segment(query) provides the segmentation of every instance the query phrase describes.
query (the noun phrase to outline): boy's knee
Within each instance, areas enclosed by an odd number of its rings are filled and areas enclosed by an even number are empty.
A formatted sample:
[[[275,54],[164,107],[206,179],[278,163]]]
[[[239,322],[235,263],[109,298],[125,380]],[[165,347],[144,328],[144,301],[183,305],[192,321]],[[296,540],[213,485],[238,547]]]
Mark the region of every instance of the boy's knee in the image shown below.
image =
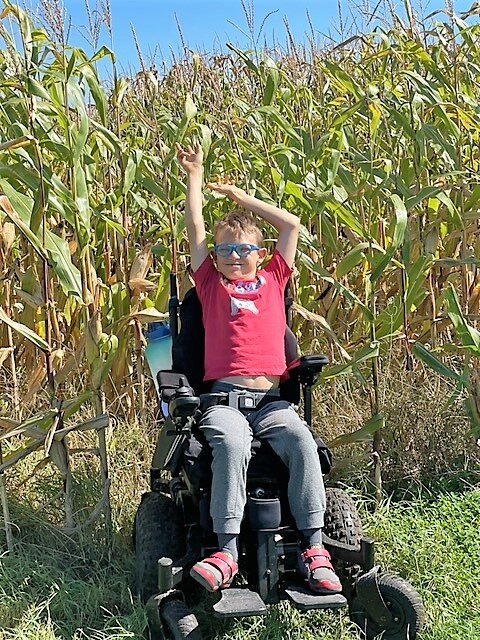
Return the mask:
[[[285,421],[285,435],[291,445],[310,448],[312,447],[316,448],[316,444],[313,435],[305,422],[296,414],[296,419],[294,420]]]

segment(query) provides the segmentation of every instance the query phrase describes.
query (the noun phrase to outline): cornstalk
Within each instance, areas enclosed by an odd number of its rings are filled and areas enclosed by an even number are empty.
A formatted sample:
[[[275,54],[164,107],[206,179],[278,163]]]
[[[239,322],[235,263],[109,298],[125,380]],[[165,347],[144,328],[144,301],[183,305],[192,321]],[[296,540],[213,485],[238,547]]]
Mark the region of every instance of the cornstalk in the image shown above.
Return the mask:
[[[9,356],[10,366],[12,378],[13,392],[13,405],[15,418],[21,421],[22,411],[20,403],[18,383],[15,354],[15,349],[12,330],[10,326],[6,324],[7,345],[11,350]],[[11,296],[11,281],[7,279],[4,280],[5,292],[5,309],[6,313],[10,318],[11,314],[10,308]]]
[[[105,428],[98,429],[100,470],[102,481],[102,488],[106,496],[104,511],[107,541],[111,540],[111,512],[109,490],[108,463]],[[90,257],[90,250],[87,248],[80,263],[82,286],[82,292],[84,303],[94,295],[94,286],[92,275],[92,269]],[[65,50],[65,44],[62,40],[62,60],[64,76],[63,81],[63,91],[65,114],[69,121],[69,106],[68,84],[66,78],[67,72]],[[95,400],[96,416],[100,415],[106,412],[105,395],[103,389],[98,389]],[[70,161],[68,171],[73,202],[77,200],[77,196],[74,165]],[[98,300],[94,299],[90,305],[85,304],[84,310],[85,320],[85,325],[87,328],[91,317],[91,312],[95,312]],[[82,236],[77,211],[74,210],[74,226],[76,236],[79,246],[83,248],[81,240]],[[68,149],[72,149],[72,140],[68,126],[65,132]],[[64,491],[69,492],[72,486],[67,473]],[[67,451],[67,469],[69,469],[68,458],[68,448]]]
[[[382,437],[381,428],[373,433],[372,454],[374,469],[374,475],[375,497],[377,505],[381,504],[382,496],[381,449]],[[372,387],[370,393],[370,400],[372,417],[380,414],[379,373],[379,356],[374,356],[371,361],[372,383]],[[375,325],[376,311],[375,283],[371,280],[371,274],[369,278],[368,297],[367,302],[372,315],[372,319],[369,324],[370,340],[372,343],[376,342],[376,329]],[[373,200],[369,197],[368,208],[368,217],[366,227],[368,231],[370,265],[373,265],[374,255],[372,244],[372,235],[370,231],[372,222]],[[370,170],[372,176],[374,171],[373,162],[375,144],[376,130],[370,137]],[[370,131],[370,109],[368,109],[368,126]]]
[[[8,552],[11,553],[13,552],[13,539],[7,494],[6,490],[5,475],[3,468],[0,472],[0,494],[5,528],[7,548]],[[0,444],[0,464],[3,465],[3,451],[1,441]]]
[[[28,85],[25,90],[28,118],[28,123],[33,142],[33,149],[39,177],[40,201],[42,234],[42,243],[44,250],[46,246],[46,227],[45,212],[46,204],[43,165],[41,153],[36,136],[34,120],[35,104],[35,97],[28,92]],[[47,260],[41,257],[42,267],[42,290],[45,309],[44,319],[45,325],[45,339],[49,346],[48,352],[45,352],[45,363],[47,380],[52,402],[55,395],[55,386],[52,367],[51,344],[51,334],[50,311],[52,307],[49,282],[49,268]],[[35,70],[28,58],[27,51],[27,44],[25,40],[25,35],[19,21],[19,30],[24,52],[25,75],[28,79]],[[37,229],[32,228],[32,232],[36,233]]]
[[[138,388],[138,393],[139,411],[141,419],[146,419],[145,383],[144,365],[143,352],[142,337],[140,324],[135,320],[134,327],[135,348],[136,358],[136,369]]]

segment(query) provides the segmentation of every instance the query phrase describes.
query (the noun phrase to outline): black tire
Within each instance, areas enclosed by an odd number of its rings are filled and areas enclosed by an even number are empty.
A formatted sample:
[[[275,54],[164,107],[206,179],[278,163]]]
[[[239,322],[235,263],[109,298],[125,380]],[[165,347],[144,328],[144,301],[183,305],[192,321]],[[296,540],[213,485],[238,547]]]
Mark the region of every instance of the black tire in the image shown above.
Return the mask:
[[[135,519],[135,533],[134,537],[136,561],[136,591],[140,599],[145,602],[153,595],[158,592],[158,559],[162,557],[169,557],[176,561],[185,553],[185,533],[181,513],[169,496],[154,492],[143,494]]]
[[[160,607],[160,614],[162,619],[164,630],[169,634],[167,637],[173,640],[181,640],[186,638],[189,640],[201,640],[202,638],[197,619],[184,602],[180,600],[172,599],[167,601]]]
[[[328,537],[356,548],[359,546],[363,533],[362,525],[353,501],[343,490],[335,488],[326,488],[326,511],[323,531]],[[362,566],[333,558],[332,563],[341,582],[344,595],[349,599],[353,592],[356,580],[362,572]]]
[[[377,579],[380,592],[385,603],[395,619],[395,625],[387,630],[375,622],[367,612],[356,595],[353,599],[350,606],[350,618],[360,629],[364,638],[371,640],[380,636],[384,640],[415,640],[419,631],[423,628],[425,621],[425,614],[423,604],[420,597],[414,588],[406,581],[398,577],[386,575],[380,575]]]

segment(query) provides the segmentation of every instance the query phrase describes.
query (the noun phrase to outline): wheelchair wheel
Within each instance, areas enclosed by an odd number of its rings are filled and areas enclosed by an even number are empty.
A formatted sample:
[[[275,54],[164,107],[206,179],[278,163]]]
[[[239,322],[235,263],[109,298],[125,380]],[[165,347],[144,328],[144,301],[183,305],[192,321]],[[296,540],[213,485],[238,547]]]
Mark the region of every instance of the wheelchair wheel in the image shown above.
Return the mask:
[[[323,531],[328,537],[357,548],[363,535],[362,525],[353,501],[343,490],[335,488],[326,488],[326,511]],[[362,572],[360,565],[332,558],[333,565],[342,585],[344,595],[349,599],[353,591],[357,579]]]
[[[137,594],[143,603],[158,591],[158,571],[157,567],[158,559],[162,557],[169,557],[175,560],[181,557],[185,550],[185,534],[181,514],[171,498],[161,493],[151,492],[143,495],[135,517],[135,534],[134,538],[136,561],[136,586]]]
[[[414,588],[406,581],[398,577],[386,575],[379,575],[377,579],[378,587],[385,604],[393,616],[393,624],[388,627],[384,626],[367,611],[357,596],[354,597],[350,606],[350,618],[360,629],[363,637],[367,640],[372,640],[378,637],[384,640],[415,640],[419,631],[424,627],[425,615],[423,604],[420,597]]]
[[[161,607],[160,612],[164,629],[169,634],[167,637],[173,640],[181,640],[187,638],[190,640],[201,640],[202,636],[195,615],[191,612],[183,601],[174,599],[166,601]]]

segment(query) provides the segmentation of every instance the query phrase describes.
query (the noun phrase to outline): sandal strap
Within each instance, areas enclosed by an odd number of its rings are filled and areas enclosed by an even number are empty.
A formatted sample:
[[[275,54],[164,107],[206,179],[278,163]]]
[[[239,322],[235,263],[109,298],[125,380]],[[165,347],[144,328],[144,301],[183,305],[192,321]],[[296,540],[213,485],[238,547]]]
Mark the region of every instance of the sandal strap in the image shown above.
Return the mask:
[[[311,547],[303,551],[301,555],[303,560],[308,562],[312,559],[319,557],[323,557],[329,560],[331,557],[329,553],[325,548],[315,547]]]
[[[222,583],[227,583],[238,570],[238,566],[231,556],[225,553],[221,552],[216,552],[202,561],[202,563],[210,565],[218,569],[222,576]]]
[[[313,559],[308,565],[308,567],[309,571],[313,572],[317,569],[321,568],[325,568],[333,570],[333,567],[330,561],[326,558],[319,558],[317,559]]]
[[[310,573],[320,568],[325,568],[333,570],[333,567],[331,563],[331,557],[328,551],[323,548],[314,547],[306,549],[301,555],[303,563],[304,562],[306,568]]]

